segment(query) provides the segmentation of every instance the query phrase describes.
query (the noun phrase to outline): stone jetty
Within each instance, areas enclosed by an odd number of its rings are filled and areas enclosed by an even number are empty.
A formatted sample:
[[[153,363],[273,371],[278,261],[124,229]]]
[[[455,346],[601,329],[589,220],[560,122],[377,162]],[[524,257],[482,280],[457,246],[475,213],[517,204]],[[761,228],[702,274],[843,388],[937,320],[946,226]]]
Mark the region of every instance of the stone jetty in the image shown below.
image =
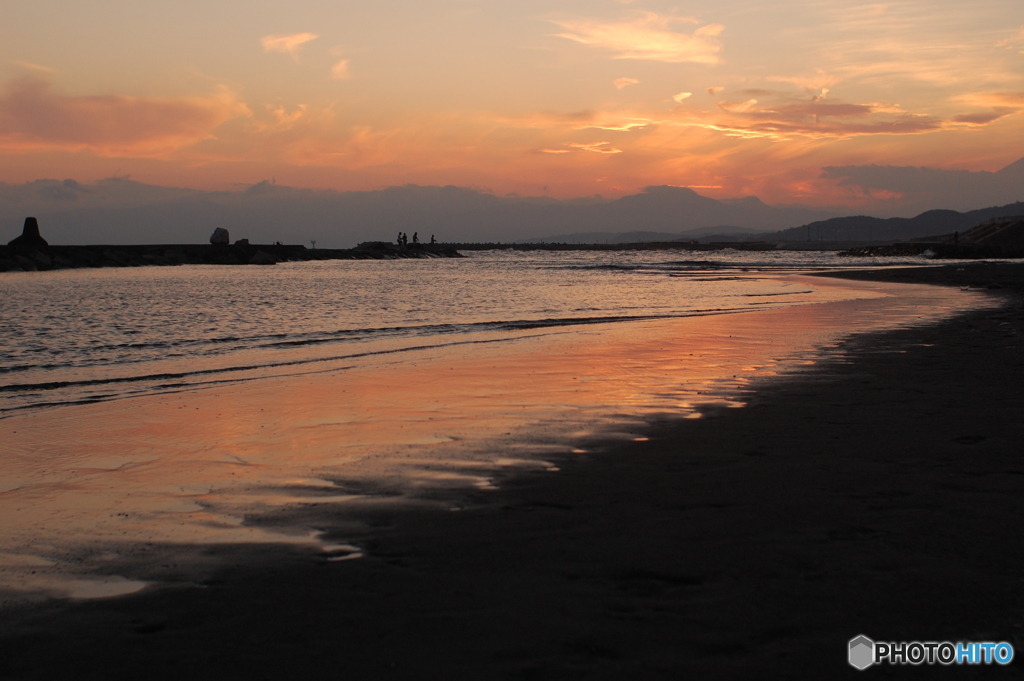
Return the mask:
[[[533,243],[502,243],[498,242],[474,243],[459,243],[443,244],[447,247],[462,251],[506,250],[525,251],[652,251],[667,250],[706,251],[726,250],[761,251],[776,250],[776,244],[758,241],[744,242],[714,242],[702,243],[695,241],[671,241],[669,242],[590,243],[539,242]]]
[[[27,218],[22,235],[0,248],[0,271],[35,271],[78,268],[161,266],[193,264],[228,265],[269,265],[282,262],[325,260],[405,259],[414,258],[454,258],[463,257],[456,249],[443,245],[411,244],[404,248],[385,242],[366,242],[352,249],[309,249],[302,245],[272,244],[251,244],[243,238],[232,244],[224,243],[228,232],[217,243],[205,244],[127,245],[49,245],[40,234],[36,218]]]

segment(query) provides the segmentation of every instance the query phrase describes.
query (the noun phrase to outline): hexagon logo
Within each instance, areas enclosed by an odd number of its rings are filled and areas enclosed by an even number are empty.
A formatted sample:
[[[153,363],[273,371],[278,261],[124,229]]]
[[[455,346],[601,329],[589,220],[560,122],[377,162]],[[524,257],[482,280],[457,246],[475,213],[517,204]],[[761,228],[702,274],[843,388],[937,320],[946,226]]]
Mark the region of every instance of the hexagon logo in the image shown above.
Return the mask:
[[[848,658],[849,664],[859,670],[863,670],[870,666],[874,663],[874,642],[862,634],[849,641]]]

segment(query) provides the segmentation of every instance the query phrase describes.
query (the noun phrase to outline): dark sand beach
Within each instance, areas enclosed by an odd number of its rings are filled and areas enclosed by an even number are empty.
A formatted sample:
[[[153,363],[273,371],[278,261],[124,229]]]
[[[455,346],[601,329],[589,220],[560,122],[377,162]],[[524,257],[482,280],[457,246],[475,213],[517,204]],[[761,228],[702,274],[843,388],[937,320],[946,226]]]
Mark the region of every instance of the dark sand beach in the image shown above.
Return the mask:
[[[526,679],[829,678],[860,674],[846,663],[846,643],[860,633],[878,640],[1011,641],[1019,651],[1024,635],[1024,400],[1019,383],[1024,370],[1024,267],[980,264],[864,273],[843,276],[988,288],[1006,300],[1001,308],[968,313],[938,324],[852,338],[813,370],[763,383],[742,409],[711,409],[701,419],[652,422],[645,441],[593,443],[590,454],[557,461],[562,473],[516,474],[494,491],[466,492],[466,510],[364,510],[362,538],[349,527],[339,538],[359,542],[367,556],[338,563],[291,547],[213,547],[227,562],[199,586],[157,588],[120,598],[80,602],[52,601],[7,609],[0,620],[0,678],[204,678]],[[873,667],[866,675],[1012,674],[1012,669],[924,667]]]

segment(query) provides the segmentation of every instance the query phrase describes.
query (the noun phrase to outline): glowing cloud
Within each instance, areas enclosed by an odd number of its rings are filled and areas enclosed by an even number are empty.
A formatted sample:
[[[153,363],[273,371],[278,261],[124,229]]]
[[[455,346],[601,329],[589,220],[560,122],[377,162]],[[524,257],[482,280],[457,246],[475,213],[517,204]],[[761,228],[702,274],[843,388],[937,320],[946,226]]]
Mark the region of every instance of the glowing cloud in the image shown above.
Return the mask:
[[[13,61],[14,64],[20,67],[34,72],[48,74],[55,74],[59,71],[57,69],[25,61]]]
[[[617,89],[622,89],[630,85],[639,84],[640,80],[633,78],[624,77],[616,79],[613,83]]]
[[[208,138],[220,125],[234,118],[249,115],[249,109],[226,89],[214,96],[183,98],[144,98],[121,96],[63,96],[52,93],[48,82],[35,78],[24,78],[10,83],[0,98],[0,149],[7,151],[57,150],[70,151],[90,151],[101,156],[157,157]]]
[[[286,129],[290,128],[306,114],[308,107],[304,104],[299,104],[294,111],[289,112],[285,107],[281,106],[276,107],[266,106],[267,110],[274,119],[275,123],[275,128],[282,129]]]
[[[680,103],[692,96],[692,93],[688,92],[682,92],[672,96],[672,98],[675,102]]]
[[[776,103],[760,103],[754,98],[741,103],[722,101],[718,107],[729,116],[725,118],[713,114],[693,115],[683,123],[721,132],[728,136],[749,139],[791,140],[797,137],[816,139],[839,139],[872,135],[919,134],[940,131],[955,123],[983,125],[996,118],[986,119],[986,115],[970,116],[961,121],[945,123],[930,116],[910,114],[897,107],[868,104],[849,104],[838,102],[825,102],[816,96],[802,102],[779,93]]]
[[[868,104],[873,113],[887,113],[906,114],[909,113],[898,104],[890,104],[875,102]]]
[[[679,22],[696,23],[694,19],[680,19],[673,17],[662,17],[647,11],[632,21],[606,23],[584,20],[552,22],[569,31],[555,35],[572,41],[611,51],[616,59],[641,59],[674,63],[691,62],[716,65],[719,61],[720,42],[716,38],[725,27],[715,24],[704,25],[691,34],[683,33],[672,30],[672,25]]]
[[[966,94],[955,97],[954,101],[961,102],[971,106],[979,106],[998,107],[1002,106],[1015,107],[1019,107],[1024,106],[1024,92],[984,92]]]
[[[293,57],[297,57],[298,50],[306,43],[319,38],[317,34],[305,32],[285,35],[271,35],[265,36],[261,39],[261,43],[266,53],[274,52],[288,54]]]
[[[1020,54],[1024,54],[1024,26],[1010,37],[999,41],[995,45],[999,47],[1018,51]]]
[[[707,92],[710,96],[714,96],[723,91],[725,88],[721,86],[715,86],[707,88]]]
[[[566,145],[580,150],[603,154],[615,154],[622,153],[622,150],[608,146],[610,143],[606,141],[591,143],[569,143]]]
[[[596,129],[620,132],[629,132],[635,130],[641,130],[646,128],[650,125],[651,121],[638,122],[618,124],[594,124],[577,126],[577,129]]]
[[[350,60],[348,59],[343,59],[332,66],[331,71],[332,76],[336,79],[345,80],[351,78],[350,68],[349,70]]]
[[[1010,115],[1024,111],[1024,92],[1013,93],[999,92],[993,93],[970,93],[953,98],[954,101],[976,110],[969,113],[956,115],[951,118],[951,122],[973,126],[983,126]],[[989,111],[976,111],[980,108],[987,108]]]
[[[733,113],[742,113],[750,111],[758,103],[758,99],[750,99],[742,103],[736,103],[724,101],[719,104],[719,107],[726,111]]]
[[[986,125],[999,119],[1017,112],[1017,109],[1003,108],[988,112],[982,112],[957,115],[952,118],[952,122],[976,126]]]

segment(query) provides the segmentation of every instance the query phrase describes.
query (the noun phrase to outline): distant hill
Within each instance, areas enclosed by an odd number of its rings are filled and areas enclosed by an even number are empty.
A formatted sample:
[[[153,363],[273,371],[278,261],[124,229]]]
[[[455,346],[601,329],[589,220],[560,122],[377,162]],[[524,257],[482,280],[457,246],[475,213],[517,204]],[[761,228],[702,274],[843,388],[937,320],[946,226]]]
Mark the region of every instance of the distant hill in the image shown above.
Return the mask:
[[[912,218],[878,218],[867,216],[838,217],[809,223],[795,228],[757,235],[761,239],[778,242],[815,240],[830,241],[904,241],[921,237],[947,235],[957,231],[963,232],[991,218],[1024,215],[1024,201],[1001,206],[986,208],[962,213],[950,210],[930,210]]]
[[[348,192],[297,189],[263,182],[240,191],[214,192],[149,186],[123,178],[112,178],[87,186],[73,181],[42,180],[21,185],[0,184],[0,243],[19,235],[25,216],[37,216],[43,236],[54,244],[106,244],[205,243],[215,227],[226,227],[232,239],[247,238],[254,242],[307,243],[314,238],[321,248],[351,247],[360,242],[376,240],[392,241],[400,231],[449,242],[518,241],[578,233],[665,233],[678,240],[690,231],[732,225],[731,229],[762,230],[786,228],[836,215],[830,212],[790,206],[772,207],[753,197],[721,201],[705,197],[688,188],[666,186],[648,187],[643,193],[612,199],[598,197],[564,200],[543,197],[497,196],[468,188],[407,185],[372,191]]]

